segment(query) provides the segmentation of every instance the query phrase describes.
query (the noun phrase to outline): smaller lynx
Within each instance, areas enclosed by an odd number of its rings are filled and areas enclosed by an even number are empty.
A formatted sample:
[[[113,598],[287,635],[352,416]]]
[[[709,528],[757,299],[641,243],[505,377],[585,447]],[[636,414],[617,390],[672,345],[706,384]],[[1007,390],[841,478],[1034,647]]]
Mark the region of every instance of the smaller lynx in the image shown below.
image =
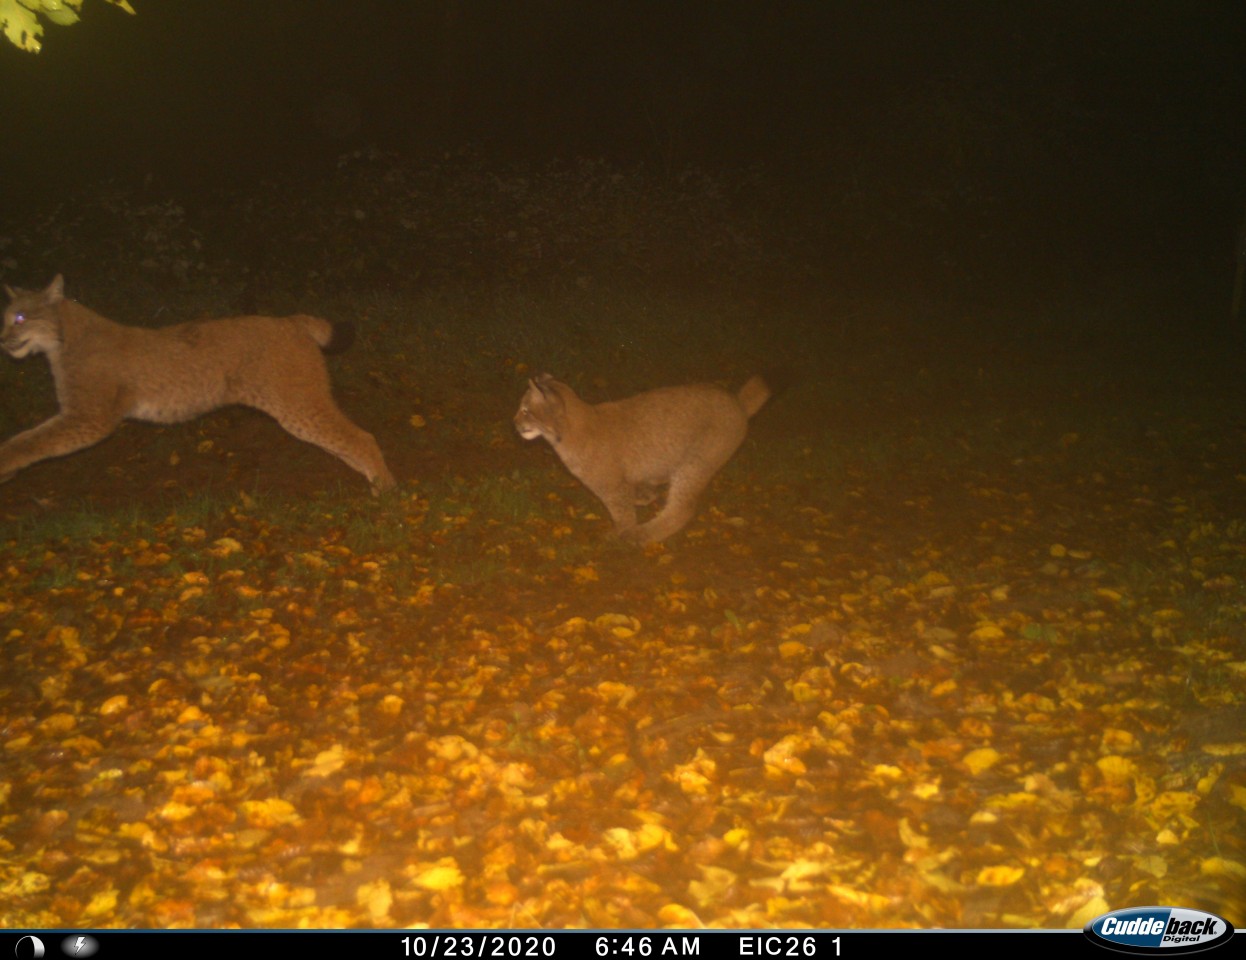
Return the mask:
[[[699,495],[742,443],[749,420],[765,403],[773,391],[762,376],[751,377],[735,395],[711,384],[660,388],[615,402],[591,405],[581,400],[570,387],[545,373],[530,381],[513,422],[524,439],[546,438],[569,470],[591,490],[609,510],[619,538],[641,543],[661,541],[682,529],[693,517]],[[647,522],[637,525],[636,503],[665,483],[669,485],[666,504]]]
[[[229,404],[244,404],[269,413],[288,433],[321,447],[364,475],[377,493],[395,485],[375,439],[346,418],[333,399],[323,352],[349,346],[351,327],[304,315],[281,318],[249,316],[184,323],[154,330],[120,325],[63,296],[63,278],[58,274],[44,291],[5,289],[12,301],[4,311],[0,346],[16,359],[43,352],[50,365],[61,411],[52,418],[0,444],[0,483],[31,464],[82,449],[109,437],[125,418],[160,423],[183,422]]]

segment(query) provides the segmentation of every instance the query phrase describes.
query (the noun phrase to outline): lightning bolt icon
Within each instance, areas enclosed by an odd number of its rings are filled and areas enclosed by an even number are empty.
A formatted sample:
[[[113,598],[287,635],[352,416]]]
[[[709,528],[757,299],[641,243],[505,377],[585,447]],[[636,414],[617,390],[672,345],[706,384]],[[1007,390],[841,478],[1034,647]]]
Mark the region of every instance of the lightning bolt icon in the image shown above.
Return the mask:
[[[75,945],[74,950],[75,955],[80,951],[83,946],[85,942],[85,937],[79,936],[76,941]]]

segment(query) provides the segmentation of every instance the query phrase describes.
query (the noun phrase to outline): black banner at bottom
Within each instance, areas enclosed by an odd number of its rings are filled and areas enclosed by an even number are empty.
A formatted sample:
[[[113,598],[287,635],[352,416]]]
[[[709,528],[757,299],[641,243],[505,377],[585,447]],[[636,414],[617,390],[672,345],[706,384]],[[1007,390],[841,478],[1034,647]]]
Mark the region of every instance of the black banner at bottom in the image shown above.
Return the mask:
[[[689,960],[826,960],[872,958],[890,950],[950,951],[952,956],[1007,957],[1020,951],[1067,959],[1082,956],[1106,958],[1109,954],[1086,938],[1080,930],[885,931],[783,930],[375,930],[81,930],[77,929],[0,931],[0,960],[35,958],[94,960],[263,960],[296,957],[341,956],[357,960]]]

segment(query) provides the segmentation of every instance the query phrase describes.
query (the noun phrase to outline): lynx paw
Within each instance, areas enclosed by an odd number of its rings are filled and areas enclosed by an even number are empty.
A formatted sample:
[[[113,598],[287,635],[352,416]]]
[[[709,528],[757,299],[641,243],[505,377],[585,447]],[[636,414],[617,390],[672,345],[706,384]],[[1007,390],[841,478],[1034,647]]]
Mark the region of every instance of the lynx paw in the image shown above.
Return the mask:
[[[382,474],[378,475],[371,480],[371,491],[373,496],[377,496],[396,488],[396,482],[392,475],[387,470]]]
[[[621,531],[616,529],[613,533],[613,539],[626,544],[637,546],[644,546],[660,542],[661,538],[652,536],[651,532],[646,530],[644,524]]]

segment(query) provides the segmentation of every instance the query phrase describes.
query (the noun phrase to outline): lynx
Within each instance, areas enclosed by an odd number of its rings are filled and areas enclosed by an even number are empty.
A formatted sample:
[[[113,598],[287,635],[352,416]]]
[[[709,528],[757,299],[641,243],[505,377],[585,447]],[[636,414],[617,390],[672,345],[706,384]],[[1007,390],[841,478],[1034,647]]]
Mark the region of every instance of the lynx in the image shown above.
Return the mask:
[[[283,317],[247,316],[190,322],[153,330],[116,324],[65,296],[60,274],[42,292],[5,288],[11,301],[4,313],[0,344],[14,359],[44,353],[51,367],[60,409],[54,417],[0,444],[0,483],[34,462],[71,453],[106,439],[125,418],[166,424],[185,421],[229,404],[245,404],[270,414],[291,435],[321,447],[364,475],[377,493],[395,485],[374,437],[347,419],[333,399],[323,353],[344,350],[352,340],[352,327],[305,315]]]
[[[513,422],[523,439],[546,438],[567,468],[603,502],[613,519],[616,534],[622,539],[640,543],[661,541],[682,529],[693,517],[699,495],[742,443],[749,420],[771,396],[772,388],[762,376],[751,377],[735,395],[710,383],[661,388],[618,401],[593,405],[582,401],[570,387],[545,373],[530,381]],[[637,524],[636,506],[653,498],[654,489],[668,484],[666,504],[648,521]]]

